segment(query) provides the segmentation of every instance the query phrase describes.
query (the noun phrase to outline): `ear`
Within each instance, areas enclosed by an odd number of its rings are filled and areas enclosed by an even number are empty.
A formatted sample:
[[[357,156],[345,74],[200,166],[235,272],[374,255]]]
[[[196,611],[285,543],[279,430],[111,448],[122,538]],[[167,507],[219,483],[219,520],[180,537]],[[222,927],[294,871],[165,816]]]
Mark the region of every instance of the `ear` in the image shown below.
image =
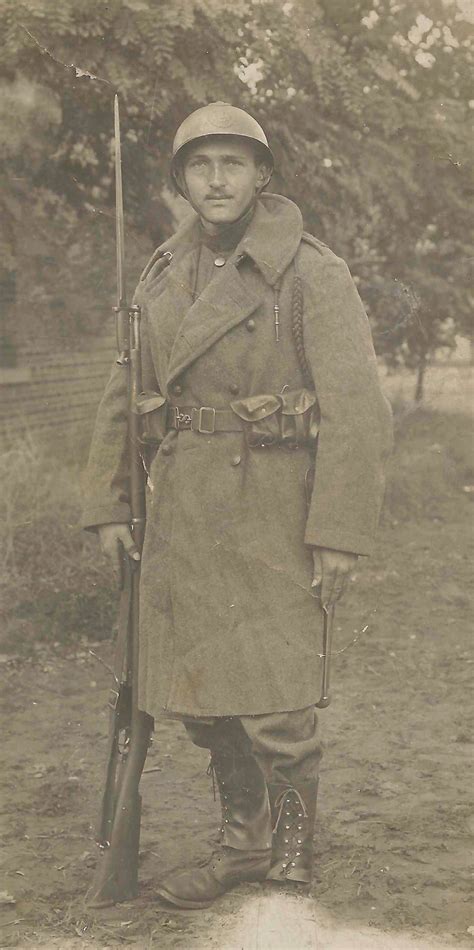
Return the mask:
[[[262,162],[258,167],[257,174],[256,191],[259,192],[263,190],[269,182],[272,176],[272,170],[269,166]]]
[[[187,188],[182,163],[180,163],[173,177],[176,190],[179,193],[188,200],[189,200]]]

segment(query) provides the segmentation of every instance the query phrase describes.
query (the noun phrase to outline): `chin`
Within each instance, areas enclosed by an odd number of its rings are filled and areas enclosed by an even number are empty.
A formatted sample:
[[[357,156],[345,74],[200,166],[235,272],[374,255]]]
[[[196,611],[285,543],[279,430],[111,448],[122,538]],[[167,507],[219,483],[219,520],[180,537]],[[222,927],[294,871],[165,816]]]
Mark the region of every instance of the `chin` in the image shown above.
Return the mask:
[[[211,212],[207,211],[203,216],[209,223],[216,224],[230,224],[237,220],[240,215],[240,212],[232,211],[229,209],[223,208],[221,209],[215,209]]]

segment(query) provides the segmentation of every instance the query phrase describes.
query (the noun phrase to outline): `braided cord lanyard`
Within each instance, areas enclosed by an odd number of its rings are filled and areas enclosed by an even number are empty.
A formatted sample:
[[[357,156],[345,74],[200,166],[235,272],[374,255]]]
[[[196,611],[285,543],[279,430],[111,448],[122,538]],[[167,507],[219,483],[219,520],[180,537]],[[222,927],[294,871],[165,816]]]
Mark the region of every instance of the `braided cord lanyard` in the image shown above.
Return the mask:
[[[294,273],[292,304],[292,332],[295,345],[296,353],[303,379],[304,386],[310,389],[314,387],[311,370],[306,357],[304,342],[304,329],[303,325],[304,301],[302,281],[297,269],[296,261],[293,261]]]
[[[315,388],[311,370],[306,357],[304,342],[304,326],[303,322],[304,310],[304,301],[302,281],[297,269],[296,261],[293,261],[294,275],[292,305],[292,333],[297,357],[302,376],[304,386],[312,391]],[[306,502],[308,509],[311,502],[314,480],[314,463],[305,471],[304,484]]]

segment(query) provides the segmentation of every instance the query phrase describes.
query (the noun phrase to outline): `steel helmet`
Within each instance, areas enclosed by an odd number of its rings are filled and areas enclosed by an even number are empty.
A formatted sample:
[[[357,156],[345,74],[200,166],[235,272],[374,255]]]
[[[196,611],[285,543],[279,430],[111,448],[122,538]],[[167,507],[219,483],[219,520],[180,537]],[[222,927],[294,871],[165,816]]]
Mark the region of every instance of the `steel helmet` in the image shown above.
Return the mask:
[[[233,106],[228,103],[219,101],[211,103],[196,110],[184,120],[177,130],[173,143],[171,165],[171,173],[179,191],[182,193],[177,179],[178,161],[180,155],[185,146],[196,140],[210,136],[217,136],[227,135],[239,137],[258,143],[272,171],[274,166],[274,158],[265,134],[261,126],[253,117],[243,110]]]

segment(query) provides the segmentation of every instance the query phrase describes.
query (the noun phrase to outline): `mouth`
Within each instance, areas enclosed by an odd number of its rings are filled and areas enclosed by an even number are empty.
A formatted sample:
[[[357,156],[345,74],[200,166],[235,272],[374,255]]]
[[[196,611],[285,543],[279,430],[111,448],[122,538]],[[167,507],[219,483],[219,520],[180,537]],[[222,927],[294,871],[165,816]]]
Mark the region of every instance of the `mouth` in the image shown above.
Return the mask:
[[[231,196],[209,196],[205,199],[208,201],[219,202],[231,200]]]

